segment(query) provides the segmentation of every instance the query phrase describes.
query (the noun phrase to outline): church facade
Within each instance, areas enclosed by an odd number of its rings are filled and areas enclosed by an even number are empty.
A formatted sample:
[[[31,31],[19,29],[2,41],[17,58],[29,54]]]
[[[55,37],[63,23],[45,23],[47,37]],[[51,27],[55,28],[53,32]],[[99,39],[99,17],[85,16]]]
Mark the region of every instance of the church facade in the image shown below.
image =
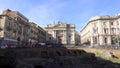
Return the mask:
[[[71,45],[75,44],[75,25],[73,24],[69,24],[63,23],[59,21],[57,23],[49,24],[48,24],[46,28],[45,26],[46,33],[47,31],[46,38],[47,43],[48,41],[55,44],[62,44],[67,45]]]

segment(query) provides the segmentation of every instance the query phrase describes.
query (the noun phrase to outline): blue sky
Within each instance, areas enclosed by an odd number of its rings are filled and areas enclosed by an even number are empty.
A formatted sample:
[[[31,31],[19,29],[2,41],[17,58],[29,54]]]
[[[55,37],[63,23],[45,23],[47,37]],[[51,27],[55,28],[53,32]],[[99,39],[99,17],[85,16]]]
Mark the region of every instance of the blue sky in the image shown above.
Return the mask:
[[[80,31],[83,26],[87,23],[90,18],[94,16],[109,15],[115,15],[119,13],[120,13],[120,0],[0,0],[0,12],[1,14],[4,9],[10,9],[14,11],[18,11],[22,13],[24,15],[29,19],[29,21],[35,22],[37,24],[42,27],[45,27],[47,23],[48,24],[54,22],[52,21],[57,21],[59,20],[63,22],[72,23],[76,25],[76,30],[79,31]]]

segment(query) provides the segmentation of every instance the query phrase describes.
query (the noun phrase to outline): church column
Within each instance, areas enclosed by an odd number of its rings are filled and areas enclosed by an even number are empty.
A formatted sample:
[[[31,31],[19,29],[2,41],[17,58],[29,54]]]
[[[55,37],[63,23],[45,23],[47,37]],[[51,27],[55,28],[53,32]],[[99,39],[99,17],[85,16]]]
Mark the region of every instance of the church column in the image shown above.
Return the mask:
[[[94,38],[93,40],[94,37],[92,35],[91,39],[90,43],[91,41],[91,46],[93,46],[93,42]]]
[[[54,30],[53,35],[53,39],[54,41],[52,42],[56,43],[57,42],[56,31],[57,30]]]
[[[63,40],[64,38],[64,44],[67,44],[67,32],[68,31],[64,30],[64,35],[63,33],[64,37]]]
[[[54,30],[54,37],[56,40],[56,30]]]

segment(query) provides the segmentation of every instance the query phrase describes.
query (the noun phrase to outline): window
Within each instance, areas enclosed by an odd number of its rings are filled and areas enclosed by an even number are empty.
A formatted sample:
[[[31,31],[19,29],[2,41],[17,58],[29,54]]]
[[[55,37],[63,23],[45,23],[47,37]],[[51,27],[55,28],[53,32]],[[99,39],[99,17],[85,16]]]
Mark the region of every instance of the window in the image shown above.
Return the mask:
[[[112,37],[111,42],[113,44],[115,44],[115,40],[114,42],[115,37]]]
[[[104,32],[105,34],[108,33],[108,29],[106,28],[104,28]]]
[[[105,44],[107,43],[107,38],[104,38]]]
[[[106,25],[106,22],[103,22],[104,25]]]
[[[113,22],[111,22],[111,25],[113,25]]]
[[[98,32],[98,28],[93,28],[93,33],[97,33]]]
[[[112,34],[115,33],[115,28],[112,28],[111,31]]]
[[[97,44],[97,37],[93,37],[93,43],[96,44]]]

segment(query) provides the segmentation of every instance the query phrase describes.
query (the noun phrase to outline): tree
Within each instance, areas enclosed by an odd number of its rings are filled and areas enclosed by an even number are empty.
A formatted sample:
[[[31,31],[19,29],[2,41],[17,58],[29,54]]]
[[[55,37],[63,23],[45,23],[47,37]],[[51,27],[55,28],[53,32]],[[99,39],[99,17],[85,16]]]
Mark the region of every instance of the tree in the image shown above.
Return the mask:
[[[120,41],[120,36],[115,36],[117,37],[113,37],[112,39],[114,43],[119,43]]]

